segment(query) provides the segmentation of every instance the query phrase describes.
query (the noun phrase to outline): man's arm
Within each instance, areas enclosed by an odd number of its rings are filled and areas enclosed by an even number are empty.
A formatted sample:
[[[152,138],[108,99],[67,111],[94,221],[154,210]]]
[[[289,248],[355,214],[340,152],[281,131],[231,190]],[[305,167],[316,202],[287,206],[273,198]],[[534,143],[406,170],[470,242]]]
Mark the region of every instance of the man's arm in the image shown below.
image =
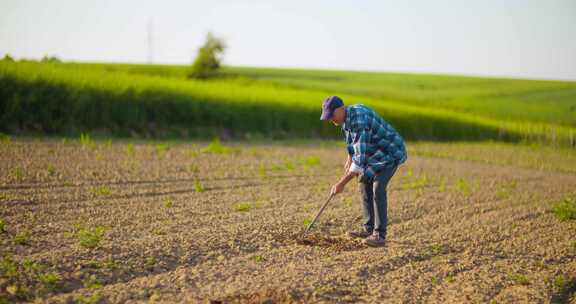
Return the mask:
[[[367,162],[367,148],[371,135],[368,129],[366,129],[364,121],[359,121],[354,128],[358,131],[353,133],[352,138],[353,156],[349,151],[350,165],[344,176],[340,179],[338,183],[333,186],[331,193],[336,194],[341,193],[348,182],[355,177],[363,173]]]
[[[349,154],[348,153],[347,159],[345,163],[344,169],[345,173],[348,172],[352,163],[352,156]]]
[[[339,181],[337,184],[332,187],[331,194],[336,194],[341,193],[344,189],[345,185],[352,179],[358,175],[358,172],[348,171]]]

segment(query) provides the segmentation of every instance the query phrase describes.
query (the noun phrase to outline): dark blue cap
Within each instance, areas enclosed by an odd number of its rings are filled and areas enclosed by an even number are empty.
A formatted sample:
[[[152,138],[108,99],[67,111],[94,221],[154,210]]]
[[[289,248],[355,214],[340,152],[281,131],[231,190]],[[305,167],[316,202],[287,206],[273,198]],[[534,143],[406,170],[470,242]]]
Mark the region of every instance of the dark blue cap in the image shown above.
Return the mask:
[[[330,96],[324,100],[322,107],[322,113],[320,119],[321,120],[327,120],[331,119],[333,114],[334,110],[344,105],[342,99],[337,96]]]

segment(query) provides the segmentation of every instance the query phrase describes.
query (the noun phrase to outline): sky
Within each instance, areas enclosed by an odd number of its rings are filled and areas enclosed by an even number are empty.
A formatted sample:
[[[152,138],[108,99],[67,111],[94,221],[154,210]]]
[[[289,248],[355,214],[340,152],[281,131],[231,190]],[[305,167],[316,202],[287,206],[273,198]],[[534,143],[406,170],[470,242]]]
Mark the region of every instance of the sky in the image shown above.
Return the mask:
[[[224,55],[224,64],[238,66],[286,67],[496,76],[520,78],[576,80],[576,0],[401,0],[295,0],[287,1],[265,0],[221,0],[155,1],[133,0],[0,0],[0,57],[9,54],[16,58],[40,58],[45,55],[56,56],[66,61],[190,64],[208,32],[223,39],[228,46]]]

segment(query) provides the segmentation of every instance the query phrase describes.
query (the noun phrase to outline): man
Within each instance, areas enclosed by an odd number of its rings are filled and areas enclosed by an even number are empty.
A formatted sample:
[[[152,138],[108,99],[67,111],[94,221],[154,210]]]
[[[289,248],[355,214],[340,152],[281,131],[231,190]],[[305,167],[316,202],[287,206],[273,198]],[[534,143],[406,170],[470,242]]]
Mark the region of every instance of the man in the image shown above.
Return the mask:
[[[348,156],[345,166],[345,175],[332,187],[331,194],[341,193],[348,182],[355,177],[359,176],[360,189],[362,201],[364,224],[362,229],[350,232],[350,236],[358,238],[365,238],[366,245],[375,246],[384,246],[386,237],[387,215],[387,185],[394,174],[398,166],[406,161],[407,157],[404,141],[395,129],[387,123],[375,112],[366,106],[359,104],[346,107],[341,99],[336,96],[330,96],[323,102],[320,120],[330,120],[334,125],[342,127],[347,146]]]

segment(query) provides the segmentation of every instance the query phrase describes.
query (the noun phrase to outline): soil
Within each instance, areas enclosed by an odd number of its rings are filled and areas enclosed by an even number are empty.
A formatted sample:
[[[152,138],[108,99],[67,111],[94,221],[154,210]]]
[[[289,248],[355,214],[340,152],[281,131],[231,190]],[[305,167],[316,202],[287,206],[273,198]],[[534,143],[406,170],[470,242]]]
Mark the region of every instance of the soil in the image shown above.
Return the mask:
[[[359,228],[362,221],[357,181],[350,181],[344,192],[333,199],[308,235],[301,234],[327,197],[331,187],[341,176],[346,152],[341,146],[313,145],[237,145],[223,153],[203,153],[206,143],[178,144],[75,143],[50,140],[16,141],[0,145],[0,218],[4,223],[4,232],[0,232],[0,301],[34,301],[52,303],[129,303],[152,302],[175,303],[291,303],[295,302],[438,303],[545,303],[574,301],[576,286],[576,220],[560,221],[551,209],[559,201],[576,198],[576,177],[574,173],[442,158],[412,156],[398,170],[388,188],[388,230],[386,247],[373,248],[346,236],[348,231]],[[57,274],[52,284],[45,274]]]

